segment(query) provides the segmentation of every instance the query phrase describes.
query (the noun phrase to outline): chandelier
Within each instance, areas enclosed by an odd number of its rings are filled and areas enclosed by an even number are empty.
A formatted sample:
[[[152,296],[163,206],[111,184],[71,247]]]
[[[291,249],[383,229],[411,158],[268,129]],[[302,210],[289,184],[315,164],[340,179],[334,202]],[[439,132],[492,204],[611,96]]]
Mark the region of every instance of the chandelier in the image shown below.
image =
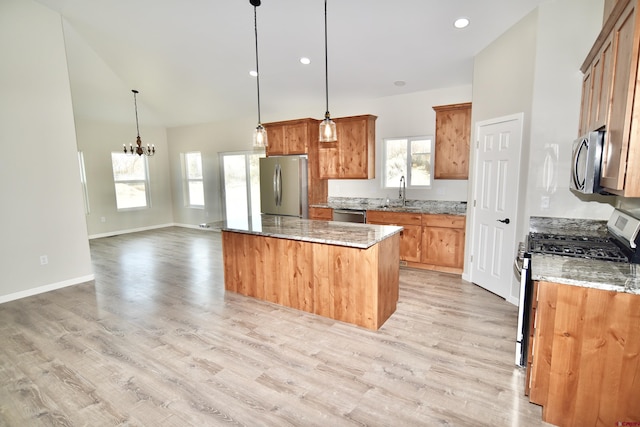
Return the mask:
[[[147,144],[146,148],[142,146],[142,142],[140,136],[138,120],[137,104],[137,100],[136,96],[139,92],[134,89],[132,91],[134,95],[134,100],[137,134],[136,144],[135,148],[131,143],[128,149],[124,143],[123,145],[123,150],[125,154],[136,154],[140,156],[144,155],[149,156],[153,156],[155,153],[155,146]]]
[[[257,20],[257,7],[261,5],[261,0],[250,0],[250,4],[254,6],[254,21],[255,43],[256,71],[257,95],[257,101],[258,123],[253,135],[253,146],[258,148],[268,147],[268,139],[266,130],[261,123],[260,108],[260,90],[259,79],[258,50]]]

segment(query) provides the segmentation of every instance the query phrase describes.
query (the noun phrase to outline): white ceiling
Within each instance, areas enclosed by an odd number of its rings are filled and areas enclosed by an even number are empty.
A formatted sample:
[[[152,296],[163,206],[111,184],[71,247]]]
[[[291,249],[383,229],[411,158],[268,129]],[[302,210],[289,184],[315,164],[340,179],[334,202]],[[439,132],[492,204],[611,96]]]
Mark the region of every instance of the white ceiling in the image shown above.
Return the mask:
[[[253,6],[245,0],[36,0],[63,15],[75,114],[113,119],[122,114],[130,118],[133,100],[130,89],[139,89],[138,102],[143,103],[160,123],[168,127],[210,122],[256,115],[256,81],[247,74],[255,65]],[[473,57],[506,30],[545,0],[329,0],[328,7],[329,105],[333,117],[341,116],[338,106],[354,99],[375,98],[411,92],[469,84],[472,80]],[[324,17],[324,0],[264,0],[257,9],[262,121],[285,120],[276,113],[317,104],[316,118],[321,118],[325,110]],[[457,31],[451,24],[459,16],[470,17],[471,26]],[[123,92],[115,103],[105,101],[114,90]],[[306,66],[299,63],[300,56],[308,56],[313,62]],[[120,83],[115,88],[107,83],[106,74]],[[402,88],[393,84],[399,80],[407,82]],[[129,97],[131,104],[122,104],[123,97]]]

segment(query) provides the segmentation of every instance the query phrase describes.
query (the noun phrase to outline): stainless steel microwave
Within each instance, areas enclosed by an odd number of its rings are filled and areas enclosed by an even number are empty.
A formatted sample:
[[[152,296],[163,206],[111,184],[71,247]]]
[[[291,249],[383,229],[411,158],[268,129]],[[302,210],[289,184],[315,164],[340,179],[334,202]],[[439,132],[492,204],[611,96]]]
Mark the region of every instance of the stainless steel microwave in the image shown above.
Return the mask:
[[[593,131],[583,136],[574,141],[571,168],[570,188],[581,193],[588,194],[599,193],[601,190],[600,182],[602,155],[605,131]]]

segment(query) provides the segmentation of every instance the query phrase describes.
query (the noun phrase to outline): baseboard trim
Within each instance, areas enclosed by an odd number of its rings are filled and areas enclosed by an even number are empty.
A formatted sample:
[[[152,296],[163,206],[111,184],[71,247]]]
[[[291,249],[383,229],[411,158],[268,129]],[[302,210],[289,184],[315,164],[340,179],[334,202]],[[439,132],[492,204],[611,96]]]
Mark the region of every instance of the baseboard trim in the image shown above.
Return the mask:
[[[59,282],[41,286],[5,295],[0,295],[0,304],[24,298],[71,286],[94,280],[95,276],[93,273],[89,275],[75,278]]]
[[[90,235],[89,240],[100,238],[132,233],[157,229],[169,227],[178,225],[174,223],[168,223],[166,224],[162,224],[151,226],[116,231],[104,233]]]

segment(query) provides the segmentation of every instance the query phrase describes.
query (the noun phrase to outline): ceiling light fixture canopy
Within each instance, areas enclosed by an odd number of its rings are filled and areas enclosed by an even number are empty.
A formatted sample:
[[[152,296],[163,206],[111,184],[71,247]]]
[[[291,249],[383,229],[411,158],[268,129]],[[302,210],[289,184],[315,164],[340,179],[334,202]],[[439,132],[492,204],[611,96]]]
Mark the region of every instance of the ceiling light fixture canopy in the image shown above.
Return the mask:
[[[253,146],[256,148],[263,148],[268,146],[268,139],[266,129],[262,126],[261,122],[260,99],[259,71],[258,50],[257,16],[257,7],[261,5],[261,0],[249,0],[251,5],[254,6],[254,20],[255,42],[256,72],[257,96],[257,101],[258,123],[253,135]]]
[[[140,156],[144,155],[149,156],[153,156],[155,153],[155,146],[147,144],[146,148],[142,146],[142,142],[140,136],[138,119],[137,104],[137,99],[136,97],[139,91],[134,89],[132,91],[134,95],[134,101],[136,121],[137,136],[135,148],[132,143],[127,150],[126,144],[123,144],[123,150],[125,154],[136,154]]]
[[[324,0],[324,24],[325,46],[325,86],[326,106],[325,119],[320,123],[319,130],[319,142],[332,142],[337,141],[336,123],[331,120],[329,111],[328,92],[328,59],[327,36],[327,0]]]

